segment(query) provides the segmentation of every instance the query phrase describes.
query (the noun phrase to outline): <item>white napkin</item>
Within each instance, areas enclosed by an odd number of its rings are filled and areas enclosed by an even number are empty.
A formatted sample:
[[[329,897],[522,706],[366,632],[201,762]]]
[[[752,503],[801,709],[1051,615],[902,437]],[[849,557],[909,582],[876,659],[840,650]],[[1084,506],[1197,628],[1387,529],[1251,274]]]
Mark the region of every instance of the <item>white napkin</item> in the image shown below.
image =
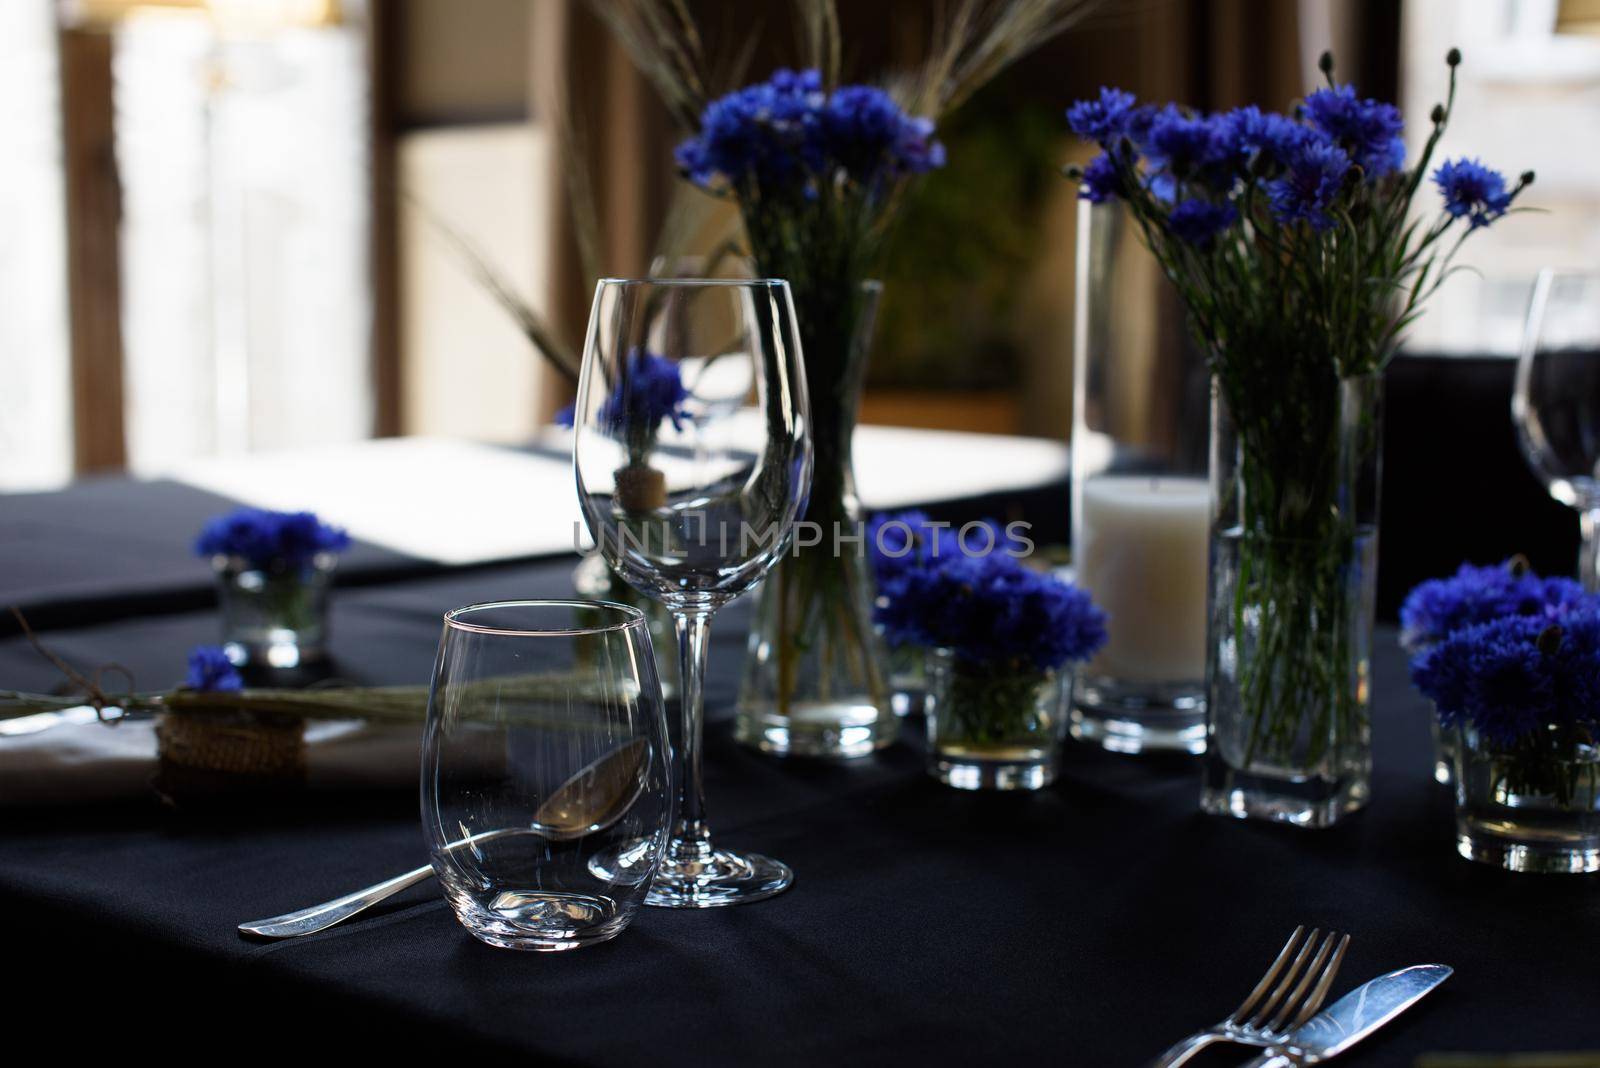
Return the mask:
[[[158,764],[153,719],[138,719],[108,725],[100,722],[92,709],[85,707],[0,723],[0,807],[113,801],[149,796]],[[416,786],[419,776],[420,726],[375,725],[360,721],[312,721],[306,727],[307,785],[314,789],[351,789]]]

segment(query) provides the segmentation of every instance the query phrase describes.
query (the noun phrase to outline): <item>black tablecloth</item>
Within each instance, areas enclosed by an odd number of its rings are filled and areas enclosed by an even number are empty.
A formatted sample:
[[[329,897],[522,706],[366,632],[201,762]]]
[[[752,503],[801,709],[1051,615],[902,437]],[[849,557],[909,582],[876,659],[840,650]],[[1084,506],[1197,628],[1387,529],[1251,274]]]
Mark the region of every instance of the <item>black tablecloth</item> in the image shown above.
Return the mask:
[[[1069,746],[1062,782],[1038,795],[990,796],[954,792],[925,777],[915,729],[877,758],[843,766],[777,762],[732,744],[728,721],[748,613],[741,601],[717,618],[712,654],[707,782],[714,828],[726,844],[769,852],[795,867],[794,889],[761,905],[704,912],[646,911],[613,943],[553,956],[493,950],[465,934],[431,885],[411,891],[361,920],[304,940],[262,945],[239,939],[235,924],[334,896],[417,865],[425,855],[413,795],[313,796],[251,812],[129,804],[110,810],[0,812],[0,919],[10,1027],[74,1051],[234,1057],[241,1053],[478,1055],[499,1047],[541,1063],[626,1064],[1006,1063],[1135,1064],[1233,1008],[1297,923],[1332,926],[1355,933],[1337,990],[1411,962],[1450,963],[1457,975],[1349,1059],[1351,1065],[1407,1064],[1419,1051],[1600,1048],[1592,949],[1600,932],[1600,877],[1515,876],[1456,858],[1449,796],[1430,780],[1426,723],[1389,630],[1377,637],[1374,794],[1370,808],[1332,831],[1316,833],[1201,816],[1195,766],[1187,760],[1127,758]],[[424,682],[443,609],[473,600],[566,593],[571,561],[478,570],[338,593],[333,636],[341,673],[369,682]],[[214,619],[201,612],[50,632],[51,646],[83,664],[116,657],[153,685],[178,675],[187,646],[214,636]],[[48,686],[54,673],[14,639],[0,643],[0,677],[17,686]]]
[[[195,557],[194,542],[206,520],[239,506],[236,501],[175,481],[105,476],[79,482],[54,492],[0,494],[0,605],[17,605],[36,629],[118,617],[196,608],[214,603],[214,579],[207,561]],[[342,583],[379,581],[436,569],[439,565],[357,540],[340,558]],[[0,616],[0,635],[17,631],[11,616]]]

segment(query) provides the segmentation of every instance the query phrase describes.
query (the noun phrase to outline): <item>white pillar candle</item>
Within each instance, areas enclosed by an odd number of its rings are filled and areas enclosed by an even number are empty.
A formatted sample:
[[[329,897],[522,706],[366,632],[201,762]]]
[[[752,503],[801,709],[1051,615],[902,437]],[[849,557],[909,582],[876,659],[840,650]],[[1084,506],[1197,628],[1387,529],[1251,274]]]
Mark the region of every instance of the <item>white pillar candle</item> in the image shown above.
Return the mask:
[[[1206,608],[1209,530],[1209,490],[1205,479],[1099,476],[1086,480],[1081,493],[1080,541],[1075,562],[1078,582],[1109,615],[1107,643],[1085,670],[1089,675],[1149,683],[1200,680],[1205,674]]]

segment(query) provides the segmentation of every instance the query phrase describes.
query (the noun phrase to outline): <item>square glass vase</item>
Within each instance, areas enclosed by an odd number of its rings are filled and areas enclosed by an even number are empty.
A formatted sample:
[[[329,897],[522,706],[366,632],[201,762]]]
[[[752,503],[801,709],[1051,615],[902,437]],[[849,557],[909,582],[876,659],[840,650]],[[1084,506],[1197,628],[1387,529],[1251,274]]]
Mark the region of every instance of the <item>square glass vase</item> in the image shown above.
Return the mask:
[[[931,651],[928,659],[930,700],[927,718],[927,773],[953,788],[969,790],[1038,790],[1050,785],[1057,777],[1071,694],[1071,670],[1020,673],[965,663],[947,650]]]
[[[1202,763],[1201,809],[1211,814],[1312,828],[1329,827],[1362,808],[1369,798],[1371,775],[1371,654],[1378,552],[1377,525],[1382,439],[1382,376],[1368,375],[1303,385],[1288,403],[1293,419],[1244,390],[1245,413],[1232,410],[1227,382],[1214,378],[1211,458],[1213,521],[1208,599],[1206,745]]]

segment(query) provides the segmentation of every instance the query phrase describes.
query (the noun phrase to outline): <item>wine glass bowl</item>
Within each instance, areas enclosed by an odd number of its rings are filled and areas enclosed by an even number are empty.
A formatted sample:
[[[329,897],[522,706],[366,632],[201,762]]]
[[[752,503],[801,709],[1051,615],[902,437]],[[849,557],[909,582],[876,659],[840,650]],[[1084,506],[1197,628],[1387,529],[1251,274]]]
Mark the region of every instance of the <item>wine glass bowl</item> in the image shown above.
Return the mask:
[[[574,415],[576,476],[583,515],[603,556],[629,584],[673,607],[717,608],[754,585],[786,547],[788,534],[804,503],[811,461],[810,441],[803,427],[804,378],[792,364],[799,345],[786,283],[763,280],[606,280],[598,284]],[[753,410],[725,418],[707,418],[728,404],[730,381],[754,398]]]
[[[422,754],[422,821],[430,859],[460,922],[479,940],[506,948],[560,951],[610,939],[626,927],[642,902],[663,852],[671,816],[670,747],[646,621],[638,609],[601,602],[523,600],[470,606],[447,613],[431,690]]]
[[[713,848],[705,822],[700,777],[704,673],[710,620],[718,608],[755,585],[787,549],[810,488],[812,453],[800,345],[787,283],[769,279],[604,279],[597,283],[574,410],[574,466],[581,511],[601,556],[627,584],[664,603],[673,614],[681,659],[683,734],[677,757],[679,815],[647,903],[672,907],[705,907],[758,900],[788,888],[793,874],[777,860]]]
[[[1583,544],[1578,570],[1587,590],[1600,589],[1600,456],[1600,274],[1546,270],[1540,273],[1532,294],[1513,390],[1512,412],[1523,454],[1552,497],[1579,512]]]

